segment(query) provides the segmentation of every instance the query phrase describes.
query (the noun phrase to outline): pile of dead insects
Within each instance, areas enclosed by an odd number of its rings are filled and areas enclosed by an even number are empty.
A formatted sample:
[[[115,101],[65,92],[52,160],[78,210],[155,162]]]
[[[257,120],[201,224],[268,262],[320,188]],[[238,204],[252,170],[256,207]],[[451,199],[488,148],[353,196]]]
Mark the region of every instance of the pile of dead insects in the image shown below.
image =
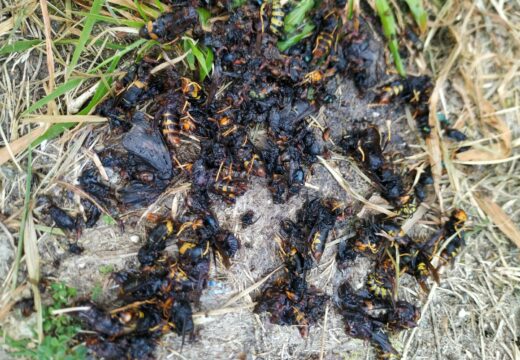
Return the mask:
[[[174,219],[164,217],[149,229],[146,243],[138,252],[139,268],[117,273],[112,277],[120,288],[119,303],[111,310],[88,301],[76,304],[90,309],[76,313],[90,332],[80,338],[95,356],[108,359],[135,358],[152,358],[155,346],[163,334],[172,331],[183,337],[195,334],[192,312],[208,282],[210,266],[218,260],[227,268],[240,246],[240,241],[228,230],[221,227],[212,210],[212,202],[223,200],[230,204],[246,192],[252,177],[266,177],[275,203],[282,203],[299,192],[304,184],[309,166],[332,151],[340,152],[354,159],[399,216],[371,215],[355,222],[355,236],[341,243],[337,254],[338,266],[345,269],[359,255],[373,259],[373,268],[363,289],[353,289],[347,281],[340,286],[334,298],[335,307],[344,319],[346,333],[355,338],[369,340],[383,357],[397,353],[390,343],[388,335],[416,326],[419,315],[416,305],[396,298],[397,280],[402,273],[411,274],[426,291],[428,278],[439,280],[431,261],[439,249],[443,263],[450,261],[464,244],[463,226],[467,215],[461,210],[454,210],[441,228],[429,239],[414,239],[403,232],[400,225],[430,193],[431,173],[403,175],[385,152],[385,140],[375,125],[359,120],[343,138],[334,139],[337,147],[330,147],[328,130],[318,136],[306,121],[323,105],[334,101],[338,80],[350,77],[361,91],[377,93],[376,103],[409,106],[424,137],[429,136],[428,103],[432,87],[428,76],[389,81],[378,55],[385,50],[374,48],[373,31],[369,24],[378,22],[367,5],[355,24],[342,18],[344,2],[323,1],[307,13],[306,21],[315,25],[312,33],[283,52],[276,45],[283,36],[284,15],[292,9],[275,1],[264,4],[246,4],[236,8],[221,4],[171,2],[172,11],[147,24],[139,33],[143,37],[169,44],[171,49],[187,39],[202,52],[214,54],[212,75],[204,78],[190,66],[156,67],[164,61],[160,51],[152,52],[128,69],[127,74],[117,83],[115,96],[104,101],[98,108],[98,114],[108,117],[110,126],[103,149],[96,154],[110,177],[109,181],[103,178],[94,164],[87,165],[78,180],[80,188],[89,196],[82,197],[83,217],[75,219],[47,199],[45,209],[57,226],[69,232],[79,232],[83,218],[87,227],[93,227],[104,210],[116,218],[121,212],[147,207],[169,188],[183,182],[190,182],[190,190],[180,215]],[[306,273],[318,264],[330,233],[337,223],[351,219],[362,204],[343,204],[333,198],[315,198],[306,202],[298,212],[296,221],[285,220],[280,223],[279,249],[286,271],[264,288],[256,300],[255,313],[269,313],[271,323],[298,326],[302,336],[306,336],[310,326],[320,321],[331,297],[306,282]],[[198,7],[205,7],[215,21],[208,32],[200,25]],[[174,242],[179,250],[175,255],[165,252],[166,245]],[[243,215],[244,227],[252,221],[254,214]],[[265,136],[252,137],[254,130],[262,129]],[[452,129],[445,128],[457,136],[463,136]]]

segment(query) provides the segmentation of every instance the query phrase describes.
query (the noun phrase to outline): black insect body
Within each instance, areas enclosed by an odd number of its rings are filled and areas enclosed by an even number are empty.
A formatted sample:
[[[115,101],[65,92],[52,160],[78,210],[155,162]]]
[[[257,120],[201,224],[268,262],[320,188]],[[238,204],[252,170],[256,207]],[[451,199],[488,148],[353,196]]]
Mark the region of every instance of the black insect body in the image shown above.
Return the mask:
[[[20,309],[21,314],[25,317],[29,317],[35,310],[34,303],[34,299],[32,298],[25,298],[16,302],[15,307],[15,308]]]
[[[43,196],[38,199],[38,205],[43,207],[43,213],[48,214],[52,220],[55,226],[62,230],[65,234],[73,236],[77,239],[81,234],[81,227],[82,223],[79,215],[74,218],[65,211],[54,204],[54,203],[48,196]]]
[[[308,21],[313,21],[317,30],[283,52],[277,46],[284,35],[285,9],[279,0],[273,0],[266,20],[263,14],[266,4],[245,4],[230,11],[231,5],[222,3],[170,2],[171,11],[146,24],[139,32],[142,37],[166,43],[162,53],[151,52],[117,84],[116,96],[102,104],[97,111],[109,119],[116,143],[98,155],[110,178],[102,178],[94,165],[86,168],[79,180],[81,187],[96,203],[114,213],[148,206],[181,180],[191,183],[185,203],[178,207],[175,220],[161,221],[150,230],[137,256],[141,266],[133,271],[114,274],[113,278],[119,287],[119,308],[108,312],[92,304],[78,315],[93,335],[85,335],[86,344],[96,357],[152,359],[154,347],[163,333],[173,332],[183,337],[196,333],[193,317],[212,273],[211,266],[231,266],[231,260],[239,255],[240,241],[232,232],[221,227],[213,208],[214,203],[233,203],[246,192],[251,177],[265,177],[275,203],[282,203],[301,192],[312,173],[309,169],[319,156],[328,154],[329,136],[319,137],[308,119],[324,104],[335,101],[336,75],[349,75],[361,90],[375,86],[382,78],[385,68],[380,66],[382,47],[368,31],[368,16],[342,24],[338,2],[318,2],[308,13]],[[401,231],[400,218],[392,220],[376,216],[360,222],[367,228],[356,228],[356,239],[341,243],[338,258],[352,259],[359,255],[368,255],[379,267],[368,276],[365,290],[344,290],[338,302],[348,335],[373,342],[382,354],[396,354],[386,333],[413,327],[417,320],[417,311],[412,305],[395,298],[396,270],[390,254],[400,254],[401,270],[424,282],[434,274],[428,265],[437,242],[416,243]],[[256,300],[255,313],[268,312],[271,323],[297,326],[303,336],[323,318],[328,296],[307,282],[308,274],[320,261],[336,226],[348,213],[338,200],[311,197],[291,220],[282,221],[278,243],[284,270],[278,279],[266,285]],[[353,131],[342,142],[343,150],[358,162],[385,199],[402,215],[409,215],[416,204],[400,172],[384,153],[385,145],[377,128],[370,126],[363,130]],[[391,84],[381,89],[378,102],[387,103],[407,102],[423,134],[427,130],[429,114],[428,101],[430,86],[427,80],[417,77]],[[188,37],[194,40],[186,59],[187,67],[156,67],[168,51],[191,42]],[[462,229],[462,221],[450,218],[440,238],[458,236]],[[101,211],[93,202],[84,203],[87,223],[95,223]],[[243,228],[254,223],[254,212],[248,212],[240,218]],[[456,242],[448,243],[443,257],[450,258],[459,247]],[[215,19],[205,24],[201,3]],[[205,77],[203,59],[212,74]],[[416,190],[428,182],[420,180]]]
[[[86,324],[88,328],[100,334],[112,337],[117,337],[123,335],[125,331],[124,327],[117,318],[115,318],[91,302],[82,302],[77,305],[79,306],[88,308],[88,310],[82,310],[77,313],[78,318]]]
[[[79,236],[80,230],[77,218],[72,218],[70,215],[60,208],[54,205],[51,205],[48,210],[48,211],[56,226],[62,230],[68,232],[76,232]]]
[[[240,220],[243,228],[244,227],[245,228],[253,224],[254,222],[254,218],[255,214],[253,210],[249,210],[247,211],[241,215]]]
[[[414,189],[415,196],[418,201],[421,202],[425,201],[425,200],[427,196],[427,187],[433,185],[433,179],[431,171],[431,167],[428,166],[420,176],[417,184]]]
[[[137,256],[140,263],[144,266],[148,265],[152,265],[159,257],[161,253],[165,248],[167,239],[171,237],[175,234],[175,231],[178,231],[176,224],[170,219],[155,226],[151,231],[148,236],[147,242],[144,246],[140,248]]]
[[[183,33],[197,24],[198,19],[198,15],[196,11],[193,7],[189,6],[173,13],[166,13],[161,15],[154,21],[150,21],[140,30],[139,35],[144,38],[161,41],[171,41]]]
[[[444,224],[443,229],[443,238],[449,241],[446,246],[441,255],[445,260],[452,260],[459,254],[461,250],[465,245],[465,234],[463,229],[464,225],[468,218],[466,212],[461,209],[456,209],[452,211],[452,212],[448,221]]]
[[[328,300],[328,296],[322,293],[313,286],[307,287],[303,293],[300,289],[292,287],[297,284],[301,287],[302,283],[288,282],[288,279],[280,279],[272,285],[266,288],[257,300],[257,303],[254,309],[255,313],[270,312],[270,323],[281,325],[297,325],[302,337],[308,336],[309,327],[321,320],[324,315],[325,309],[325,305]]]
[[[376,348],[382,357],[386,357],[397,354],[388,337],[387,332],[396,332],[417,326],[420,315],[417,307],[410,303],[400,300],[392,304],[376,297],[364,288],[355,291],[348,282],[344,282],[338,289],[337,300],[337,304],[343,317],[345,324],[346,333],[353,337],[370,341]]]
[[[401,177],[396,171],[394,167],[385,157],[383,153],[384,146],[378,129],[373,126],[369,126],[363,129],[355,131],[342,139],[341,146],[346,153],[354,157],[358,162],[362,164],[366,173],[375,183],[380,188],[382,196],[391,203],[398,208],[407,203],[409,198]]]
[[[191,334],[194,330],[194,325],[192,315],[192,311],[190,303],[185,300],[181,300],[175,301],[171,309],[171,313],[170,317],[172,322],[174,325],[174,331],[179,335]]]
[[[229,259],[234,257],[239,249],[241,245],[239,240],[231,233],[225,231],[221,231],[216,237],[215,246],[219,252],[225,259]]]
[[[70,243],[69,246],[69,252],[75,255],[79,255],[84,252],[84,248],[80,246],[76,243]]]
[[[391,331],[394,332],[410,329],[416,327],[417,323],[420,318],[420,312],[418,308],[414,305],[406,301],[401,300],[396,302],[395,307],[390,307],[386,313],[383,318],[387,328]]]
[[[81,201],[81,205],[82,205],[85,212],[86,218],[85,226],[88,228],[92,228],[97,222],[99,219],[101,215],[101,210],[93,203],[89,200],[82,198]]]
[[[433,88],[431,80],[428,76],[409,76],[408,78],[401,80],[397,80],[383,86],[379,90],[380,94],[376,101],[381,104],[386,104],[396,98],[398,98],[405,102],[412,103],[418,103],[428,97]]]
[[[465,141],[467,138],[467,136],[459,130],[452,128],[446,128],[445,131],[446,136],[451,139],[458,142]]]
[[[392,346],[387,334],[383,330],[384,324],[376,319],[373,318],[366,314],[359,312],[344,311],[342,314],[345,325],[345,331],[349,336],[360,339],[369,341],[383,354],[388,355],[392,354],[396,356],[397,352]]]

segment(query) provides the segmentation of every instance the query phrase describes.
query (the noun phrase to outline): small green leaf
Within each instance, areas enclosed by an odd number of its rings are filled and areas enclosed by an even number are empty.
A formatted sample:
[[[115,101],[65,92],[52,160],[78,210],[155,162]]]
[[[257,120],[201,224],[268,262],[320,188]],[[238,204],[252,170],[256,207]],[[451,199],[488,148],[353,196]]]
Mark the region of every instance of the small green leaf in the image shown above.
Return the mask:
[[[91,293],[91,297],[92,301],[96,302],[100,299],[103,292],[103,290],[102,286],[100,282],[96,282],[96,283],[92,289]]]
[[[348,9],[347,13],[347,17],[350,21],[353,18],[354,14],[354,1],[356,0],[349,0],[348,3],[347,7]]]
[[[208,21],[211,17],[211,14],[207,9],[203,8],[197,8],[197,10],[196,10],[199,16],[199,20],[202,26],[203,27],[207,27],[208,23]]]
[[[304,27],[301,32],[298,33],[287,38],[286,40],[280,41],[277,44],[278,49],[283,52],[299,42],[303,39],[311,35],[315,25],[307,23]]]
[[[404,77],[406,76],[406,72],[400,56],[399,51],[397,39],[397,26],[395,20],[394,15],[387,1],[385,0],[376,0],[376,9],[380,18],[383,27],[383,31],[388,41],[390,51],[393,57],[396,68],[399,74]]]
[[[418,26],[421,33],[424,33],[427,29],[427,14],[423,6],[422,0],[405,0],[408,5],[413,16]]]
[[[114,265],[110,264],[106,265],[100,265],[98,270],[99,270],[100,273],[104,275],[111,273],[114,271]]]
[[[141,2],[137,0],[134,0],[133,2],[136,7],[137,10],[141,17],[142,18],[146,21],[148,21],[148,17],[143,8],[141,5]]]
[[[115,225],[117,223],[115,219],[109,215],[107,214],[103,214],[101,218],[103,222],[107,225]]]
[[[287,14],[284,19],[284,32],[287,34],[291,34],[299,27],[303,24],[308,12],[313,8],[315,4],[314,0],[301,0],[296,6],[296,7]]]
[[[165,6],[158,0],[154,0],[154,3],[161,13],[165,12]]]
[[[213,60],[213,54],[211,49],[207,49],[198,45],[193,39],[186,37],[184,39],[183,46],[185,51],[192,50],[190,55],[186,56],[190,70],[195,70],[193,58],[189,59],[191,54],[196,60],[199,66],[199,80],[202,82],[205,78],[211,72]]]
[[[239,7],[247,3],[247,0],[232,0],[232,4],[231,5],[232,9],[238,8]]]
[[[6,45],[1,48],[0,49],[0,55],[11,54],[9,53],[18,52],[22,52],[32,48],[33,47],[42,43],[44,42],[41,40],[21,40],[9,45]]]

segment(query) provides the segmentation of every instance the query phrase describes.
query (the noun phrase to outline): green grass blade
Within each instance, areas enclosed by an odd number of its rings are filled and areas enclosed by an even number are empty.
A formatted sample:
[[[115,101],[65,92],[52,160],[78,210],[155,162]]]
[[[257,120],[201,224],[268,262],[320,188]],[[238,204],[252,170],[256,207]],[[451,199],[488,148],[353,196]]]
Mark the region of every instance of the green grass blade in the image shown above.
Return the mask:
[[[98,87],[91,100],[87,105],[87,106],[80,111],[78,115],[87,115],[101,100],[109,90],[109,87],[112,83],[113,79],[112,77],[108,77],[106,82],[102,82]],[[121,55],[117,57],[115,57],[109,67],[105,73],[110,74],[114,72],[121,59]]]
[[[201,82],[208,76],[212,69],[212,65],[213,63],[214,57],[213,53],[211,49],[207,49],[205,54],[204,55],[204,66],[201,66],[199,70],[199,78]]]
[[[26,115],[31,113],[43,106],[49,101],[56,98],[77,87],[85,80],[79,78],[77,79],[73,79],[62,85],[53,92],[37,102],[25,111],[22,115]],[[68,123],[53,124],[45,133],[35,140],[32,144],[34,147],[42,143],[43,141],[52,139],[62,134],[64,131],[73,127],[78,123],[72,122]],[[115,58],[121,59],[122,56],[138,47],[147,41],[144,39],[140,39],[128,46],[117,54],[107,59],[98,65],[88,73],[94,73],[108,63],[114,61]],[[81,114],[85,114],[82,109]]]
[[[184,40],[183,46],[185,51],[190,50],[199,65],[199,79],[201,82],[208,76],[212,69],[213,57],[213,52],[209,49],[201,49],[198,45],[192,38],[186,37]],[[194,70],[194,64],[190,62],[189,56],[186,56],[190,70]]]
[[[347,16],[348,20],[351,20],[353,18],[354,12],[354,0],[349,0],[348,2],[347,9],[348,7]]]
[[[296,7],[287,14],[284,19],[284,32],[287,34],[291,34],[299,27],[303,24],[306,16],[309,10],[313,8],[315,4],[314,0],[303,0],[297,4]]]
[[[387,1],[385,0],[376,0],[376,9],[380,18],[383,27],[383,31],[388,41],[390,51],[393,57],[396,68],[399,74],[404,77],[406,76],[406,72],[400,56],[399,51],[397,39],[397,26],[395,20],[394,15]]]
[[[115,57],[120,57],[131,51],[132,51],[136,48],[147,42],[147,40],[145,39],[140,39],[127,46],[121,51],[110,57],[105,60],[92,69],[89,73],[90,74],[94,73],[106,65],[112,62]]]
[[[147,15],[143,9],[143,8],[141,5],[140,1],[136,0],[133,1],[133,2],[136,7],[137,11],[140,15],[140,17],[146,21],[150,20],[149,19]]]
[[[91,18],[97,21],[109,23],[114,24],[121,26],[122,25],[135,28],[140,28],[146,23],[143,21],[136,21],[112,17],[103,15],[95,14],[79,11],[75,11],[74,14],[79,16]]]
[[[29,208],[31,196],[32,172],[32,147],[33,146],[29,145],[28,151],[26,183],[24,206],[21,221],[19,233],[19,240],[17,246],[17,254],[15,262],[14,267],[12,282],[12,289],[14,290],[17,286],[18,276],[18,272],[23,250],[24,244],[25,229],[25,225],[29,212]]]
[[[0,49],[0,55],[5,55],[16,52],[22,52],[28,50],[32,48],[40,45],[44,43],[42,40],[24,40],[18,41],[12,44],[6,45]],[[52,42],[56,45],[77,45],[79,40],[73,39],[64,39]],[[114,50],[122,50],[126,48],[126,45],[122,45],[115,43],[110,42],[106,42],[105,45],[106,48]],[[130,27],[134,27],[139,28],[141,23],[135,22],[131,22],[136,24],[130,25],[130,20],[127,25]],[[104,41],[98,40],[93,45],[102,45]]]
[[[41,144],[43,141],[52,139],[59,136],[64,132],[69,129],[73,127],[78,124],[75,122],[72,122],[68,123],[64,123],[54,124],[51,126],[49,128],[46,132],[35,140],[32,144],[35,147]]]
[[[76,78],[70,80],[56,88],[54,91],[33,104],[26,110],[22,114],[22,116],[27,115],[42,107],[52,100],[74,89],[82,83],[83,79]]]
[[[35,46],[44,43],[42,42],[44,41],[35,39],[36,40],[24,40],[18,41],[12,44],[6,45],[1,48],[0,49],[0,55],[4,55],[9,54],[15,52],[22,52],[27,50],[30,49]]]
[[[76,47],[69,65],[67,68],[66,77],[68,77],[76,66],[89,38],[92,31],[93,27],[97,20],[91,15],[98,15],[105,1],[106,0],[94,0],[89,15],[86,19],[82,32],[81,32],[78,44]]]
[[[209,19],[211,18],[211,14],[207,9],[200,7],[202,8],[197,8],[196,10],[199,16],[199,20],[202,27],[207,27]]]
[[[283,52],[284,51],[288,49],[292,46],[296,44],[300,41],[306,37],[311,35],[313,30],[314,30],[314,25],[312,24],[306,24],[302,30],[302,31],[298,33],[287,38],[286,40],[280,41],[277,44],[278,49]]]
[[[235,9],[247,3],[247,0],[232,0],[231,7],[233,9]]]
[[[165,8],[164,4],[163,4],[158,0],[154,0],[154,3],[157,8],[158,8],[161,13],[165,12]]]
[[[413,16],[422,34],[426,31],[427,27],[427,14],[423,6],[422,0],[405,0],[408,5]]]
[[[70,80],[57,88],[51,93],[46,96],[35,103],[22,113],[22,116],[28,115],[38,109],[45,105],[50,101],[72,90],[78,86],[82,83],[84,79],[79,78],[75,78]],[[114,58],[121,57],[147,41],[144,39],[140,39],[135,42],[113,56],[108,58],[99,64],[88,73],[92,74],[114,60]]]

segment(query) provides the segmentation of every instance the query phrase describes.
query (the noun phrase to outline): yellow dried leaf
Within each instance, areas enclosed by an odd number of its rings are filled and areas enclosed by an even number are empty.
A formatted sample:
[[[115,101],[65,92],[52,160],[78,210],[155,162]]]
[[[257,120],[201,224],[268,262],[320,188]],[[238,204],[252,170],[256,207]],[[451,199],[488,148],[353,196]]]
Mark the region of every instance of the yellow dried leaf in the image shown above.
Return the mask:
[[[29,144],[31,143],[44,133],[46,129],[46,126],[42,126],[33,130],[29,133],[13,141],[8,145],[0,149],[0,166],[13,158],[14,156],[28,148]]]
[[[506,158],[511,154],[512,148],[512,137],[511,132],[506,122],[496,115],[488,115],[491,114],[495,114],[496,112],[492,105],[488,101],[483,101],[482,108],[486,111],[482,115],[481,120],[485,126],[491,129],[491,134],[498,139],[498,142],[490,145],[485,148],[477,149],[471,149],[465,152],[460,153],[456,155],[456,159],[460,161],[487,161],[498,160]]]
[[[520,231],[508,215],[504,212],[502,208],[498,205],[489,197],[482,195],[478,195],[474,197],[478,203],[480,207],[497,227],[518,247],[520,248]]]

